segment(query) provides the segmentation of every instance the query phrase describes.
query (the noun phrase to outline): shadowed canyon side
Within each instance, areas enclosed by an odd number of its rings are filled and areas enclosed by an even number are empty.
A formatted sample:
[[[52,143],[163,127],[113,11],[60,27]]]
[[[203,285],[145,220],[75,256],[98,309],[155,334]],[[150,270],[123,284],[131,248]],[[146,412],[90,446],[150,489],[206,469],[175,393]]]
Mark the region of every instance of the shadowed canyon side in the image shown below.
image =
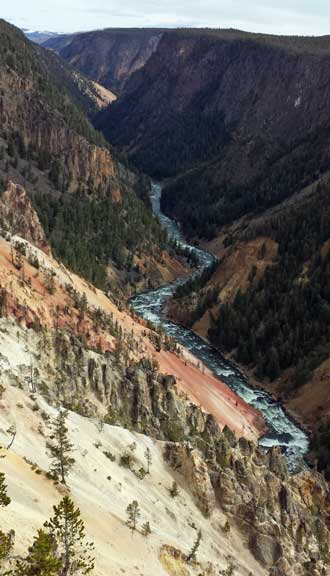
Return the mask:
[[[113,141],[124,148],[137,165],[155,177],[178,177],[164,190],[163,205],[167,212],[180,220],[186,233],[208,238],[214,236],[218,228],[249,211],[262,211],[300,190],[327,170],[329,165],[328,143],[329,125],[328,113],[330,93],[323,81],[329,74],[329,38],[306,38],[274,37],[226,31],[183,30],[164,33],[156,51],[143,68],[128,80],[123,98],[99,117],[98,125]]]
[[[162,35],[162,29],[108,29],[70,35],[61,35],[48,39],[42,43],[44,47],[57,52],[63,59],[85,75],[116,94],[123,92],[126,83],[133,73],[143,67],[156,49]]]

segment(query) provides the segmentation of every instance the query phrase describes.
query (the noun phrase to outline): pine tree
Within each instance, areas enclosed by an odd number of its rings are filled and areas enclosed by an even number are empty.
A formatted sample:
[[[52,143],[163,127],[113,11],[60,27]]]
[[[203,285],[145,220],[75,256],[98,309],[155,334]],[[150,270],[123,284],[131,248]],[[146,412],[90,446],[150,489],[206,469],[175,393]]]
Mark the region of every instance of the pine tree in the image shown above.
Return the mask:
[[[29,549],[27,557],[23,561],[19,561],[12,575],[13,576],[58,576],[59,573],[62,566],[62,562],[57,553],[57,547],[56,542],[53,536],[44,530],[40,529],[37,536],[35,537],[33,545]]]
[[[196,540],[195,541],[190,553],[189,554],[187,558],[188,561],[195,560],[197,551],[199,548],[202,536],[202,534],[201,529],[199,529]]]
[[[142,525],[142,535],[146,537],[147,537],[151,534],[151,530],[149,520]]]
[[[7,487],[5,483],[5,477],[4,473],[0,472],[0,507],[6,507],[10,504],[11,500],[9,496],[7,494]]]
[[[0,561],[8,557],[13,545],[13,532],[5,533],[0,530]],[[5,508],[10,504],[11,500],[7,494],[7,487],[5,483],[5,475],[2,473],[0,473],[0,507]]]
[[[88,307],[88,303],[86,293],[84,292],[80,299],[78,303],[79,319],[81,321],[83,320]]]
[[[1,561],[6,560],[4,559],[8,558],[9,554],[13,547],[15,533],[12,529],[9,533],[5,533],[0,530],[0,567],[1,565]]]
[[[170,489],[170,494],[172,498],[178,497],[179,493],[178,487],[176,481],[173,481],[172,485]]]
[[[133,532],[136,528],[137,522],[140,516],[140,510],[138,502],[134,499],[127,507],[126,511],[128,516],[127,524]]]
[[[52,424],[53,432],[52,438],[55,443],[48,443],[48,448],[50,452],[50,457],[52,458],[53,462],[51,469],[51,473],[60,477],[62,483],[66,485],[66,478],[75,461],[71,455],[73,450],[73,446],[68,439],[68,429],[66,423],[68,412],[64,410],[60,410],[59,414]]]
[[[58,506],[54,506],[54,515],[44,526],[47,531],[57,544],[59,557],[61,558],[61,576],[71,576],[78,572],[82,575],[90,574],[94,567],[94,558],[93,554],[94,548],[94,544],[85,542],[85,529],[83,520],[81,518],[79,508],[75,508],[74,504],[68,496],[65,496]]]
[[[150,474],[150,469],[152,462],[152,458],[151,451],[149,447],[147,447],[144,454],[146,459],[147,465],[147,474]]]
[[[227,519],[223,528],[223,530],[225,533],[229,533],[231,528],[230,529],[230,524],[228,520],[229,519]]]

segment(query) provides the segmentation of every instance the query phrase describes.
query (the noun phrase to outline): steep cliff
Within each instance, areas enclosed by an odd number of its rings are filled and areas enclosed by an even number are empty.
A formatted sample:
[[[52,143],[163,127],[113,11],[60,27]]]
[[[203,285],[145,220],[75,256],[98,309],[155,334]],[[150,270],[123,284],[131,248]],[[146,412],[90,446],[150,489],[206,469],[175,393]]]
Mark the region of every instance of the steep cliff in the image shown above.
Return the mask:
[[[42,227],[37,214],[33,208],[24,188],[9,181],[6,191],[0,195],[0,221],[1,225],[5,231],[7,230],[14,234],[26,239],[34,245],[49,254],[50,250],[45,233]]]
[[[162,34],[162,30],[154,29],[106,29],[77,34],[58,36],[43,43],[44,47],[54,50],[66,61],[88,77],[105,87],[113,90],[116,94],[122,92],[127,81],[133,73],[143,67],[156,49]]]

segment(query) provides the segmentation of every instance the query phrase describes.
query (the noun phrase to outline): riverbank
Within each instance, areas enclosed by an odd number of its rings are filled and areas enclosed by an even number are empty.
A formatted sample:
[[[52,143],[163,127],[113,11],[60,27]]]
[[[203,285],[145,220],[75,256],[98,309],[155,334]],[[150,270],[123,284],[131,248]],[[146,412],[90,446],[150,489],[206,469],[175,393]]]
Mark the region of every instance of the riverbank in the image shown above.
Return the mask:
[[[273,398],[275,402],[279,403],[290,419],[295,422],[306,435],[310,437],[312,433],[312,428],[306,424],[301,414],[288,406],[286,401],[281,394],[276,388],[276,381],[275,384],[275,388],[268,384],[257,379],[253,370],[249,369],[235,361],[229,353],[222,352],[223,356],[229,360],[244,376],[248,380],[250,385],[256,390],[263,390]]]
[[[265,421],[260,412],[251,406],[226,385],[223,381],[216,377],[209,368],[185,348],[181,346],[182,356],[178,356],[162,351],[156,355],[162,373],[170,374],[175,376],[178,391],[186,395],[193,404],[199,407],[205,412],[213,415],[222,428],[228,426],[235,434],[237,438],[244,437],[257,443],[260,438],[268,431]]]
[[[245,377],[243,373],[204,340],[190,330],[165,318],[162,312],[165,306],[183,280],[178,280],[156,290],[152,290],[136,296],[130,302],[136,313],[147,320],[158,326],[179,345],[183,347],[210,371],[215,380],[212,384],[212,389],[205,388],[202,401],[211,403],[212,395],[217,388],[220,396],[219,381],[247,404],[253,410],[261,413],[268,429],[259,440],[259,445],[267,449],[273,446],[279,446],[286,454],[290,470],[293,472],[300,469],[303,456],[307,453],[309,444],[307,435],[289,416],[272,396],[264,390],[254,388]],[[153,182],[151,199],[153,208],[171,238],[180,243],[181,247],[191,250],[198,259],[199,264],[192,277],[202,274],[214,261],[214,256],[208,252],[187,243],[175,223],[163,214],[160,209],[161,186]],[[191,397],[205,385],[198,385],[192,390],[195,376],[191,375],[190,390]]]
[[[276,381],[272,384],[268,384],[256,378],[254,371],[238,363],[233,357],[233,355],[224,351],[219,351],[219,354],[229,362],[242,376],[256,392],[261,390],[267,393],[273,400],[273,402],[277,403],[290,420],[310,439],[313,432],[313,427],[308,425],[302,414],[297,410],[290,407],[289,402],[295,402],[293,398],[284,398],[281,390],[282,380]],[[181,310],[181,315],[177,319],[177,309],[173,302],[175,298],[165,303],[162,311],[164,316],[172,322],[179,325],[182,323],[186,328],[190,330],[199,338],[212,348],[214,347],[205,335],[205,327],[203,320],[205,321],[205,314],[202,320],[198,321],[190,327],[186,326],[187,314],[184,310]],[[287,373],[284,378],[289,378]]]
[[[271,389],[271,385],[268,385],[257,379],[253,371],[238,363],[232,356],[232,355],[223,351],[218,352],[235,368],[256,392],[263,390],[265,392],[272,398],[274,402],[278,404],[286,414],[289,419],[305,434],[310,439],[313,431],[311,427],[308,426],[299,412],[292,409],[288,406],[285,400],[275,387],[275,389]],[[207,338],[191,328],[190,330],[199,338],[204,341],[207,346],[213,347]],[[163,318],[166,318],[179,326],[179,324],[169,317],[167,316],[168,304],[166,303],[162,310]],[[269,429],[265,422],[264,426],[263,433],[264,435]],[[309,452],[304,456],[308,459]],[[260,416],[261,416],[260,412],[254,411]],[[212,375],[212,370],[208,372]],[[226,384],[222,383],[227,389]]]

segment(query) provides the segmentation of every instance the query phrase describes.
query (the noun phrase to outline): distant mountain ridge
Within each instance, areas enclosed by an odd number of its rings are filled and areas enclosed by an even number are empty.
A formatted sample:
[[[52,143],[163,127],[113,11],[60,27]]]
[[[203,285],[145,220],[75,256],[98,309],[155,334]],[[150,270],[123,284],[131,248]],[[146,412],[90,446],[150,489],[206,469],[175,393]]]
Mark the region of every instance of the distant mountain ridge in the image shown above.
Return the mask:
[[[56,37],[60,34],[56,32],[46,31],[32,31],[28,29],[23,28],[22,30],[28,39],[33,42],[37,44],[42,44],[52,38]]]
[[[117,93],[122,92],[127,81],[134,72],[142,68],[156,49],[163,33],[162,29],[122,29],[108,28],[108,29],[85,32],[68,35],[58,35],[43,42],[43,46],[56,52],[66,61],[88,77],[103,86]]]

